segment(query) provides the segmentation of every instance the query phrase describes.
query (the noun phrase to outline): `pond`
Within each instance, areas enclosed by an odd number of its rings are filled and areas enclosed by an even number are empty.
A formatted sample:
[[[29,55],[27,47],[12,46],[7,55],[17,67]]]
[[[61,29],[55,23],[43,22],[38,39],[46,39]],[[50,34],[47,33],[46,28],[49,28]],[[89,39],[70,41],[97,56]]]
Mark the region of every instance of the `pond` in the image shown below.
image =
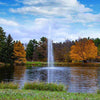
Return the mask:
[[[52,69],[53,68],[49,69],[48,69],[45,67],[33,67],[17,66],[12,67],[14,66],[11,67],[0,67],[0,82],[4,81],[5,82],[15,82],[20,84],[20,87],[22,87],[26,81],[27,82],[39,81],[48,82],[54,82],[58,84],[61,83],[65,85],[69,85],[68,92],[75,92],[88,93],[92,93],[97,92],[95,91],[99,88],[100,90],[100,67],[55,67]]]

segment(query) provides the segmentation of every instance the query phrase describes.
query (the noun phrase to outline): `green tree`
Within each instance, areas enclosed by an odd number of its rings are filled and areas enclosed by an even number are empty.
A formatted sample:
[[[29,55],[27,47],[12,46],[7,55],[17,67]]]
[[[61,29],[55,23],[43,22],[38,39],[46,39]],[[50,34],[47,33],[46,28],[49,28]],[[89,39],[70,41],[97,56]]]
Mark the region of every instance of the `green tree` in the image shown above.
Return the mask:
[[[38,45],[38,42],[34,39],[35,40],[30,40],[27,46],[26,51],[26,56],[27,60],[31,60],[32,62],[34,55],[33,54],[35,51]]]
[[[41,39],[40,37],[40,43],[42,44],[47,43],[47,38],[46,37],[42,37]]]
[[[100,43],[98,46],[98,56],[100,56]]]
[[[6,38],[5,34],[6,34],[3,29],[4,28],[0,27],[0,62],[3,62],[4,56],[4,52],[3,48],[5,47],[6,42]]]
[[[94,42],[97,47],[98,51],[98,55],[97,59],[99,59],[100,59],[100,39],[98,38],[92,40],[94,41]],[[99,61],[100,61],[100,60],[99,60]]]
[[[92,40],[94,41],[94,42],[97,47],[100,45],[100,39],[98,38]]]
[[[13,52],[14,46],[14,42],[10,34],[9,34],[7,38],[6,37],[6,41],[4,47],[2,49],[4,53],[3,54],[3,61],[4,63],[8,63],[12,64],[14,60],[13,57]]]

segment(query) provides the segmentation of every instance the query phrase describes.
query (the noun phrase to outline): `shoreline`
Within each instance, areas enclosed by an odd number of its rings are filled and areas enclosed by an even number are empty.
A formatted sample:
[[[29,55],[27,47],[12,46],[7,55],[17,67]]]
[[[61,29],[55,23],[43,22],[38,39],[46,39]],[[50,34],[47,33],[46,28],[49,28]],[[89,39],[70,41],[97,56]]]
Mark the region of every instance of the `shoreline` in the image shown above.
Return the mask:
[[[83,63],[85,64],[81,63],[73,63],[59,62],[55,62],[54,66],[60,66],[69,67],[67,66],[72,67],[83,67],[81,66],[86,67],[100,67],[100,63],[94,63],[96,62],[90,63]],[[42,66],[44,67],[48,65],[47,62],[28,62],[24,65],[31,66],[43,67]]]
[[[67,67],[83,67],[81,66],[86,67],[100,67],[100,62],[97,63],[97,62],[81,63],[82,62],[78,63],[72,63],[60,62],[56,62],[55,61],[54,66]],[[28,66],[33,67],[31,66],[38,67],[47,67],[48,66],[47,62],[38,62],[40,61],[34,62],[36,61],[32,62],[27,61],[25,64],[20,64],[22,65],[18,64],[20,65],[14,65],[13,63],[13,66],[24,66],[28,67],[26,66],[30,67]],[[10,66],[12,65],[8,64],[0,63],[0,66]]]

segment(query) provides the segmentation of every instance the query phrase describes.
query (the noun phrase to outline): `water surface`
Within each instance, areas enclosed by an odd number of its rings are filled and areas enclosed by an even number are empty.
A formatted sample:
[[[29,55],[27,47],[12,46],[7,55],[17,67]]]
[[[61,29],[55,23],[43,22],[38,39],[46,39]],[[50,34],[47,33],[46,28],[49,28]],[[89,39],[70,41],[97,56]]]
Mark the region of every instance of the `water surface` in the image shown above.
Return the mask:
[[[70,92],[74,92],[91,93],[96,92],[97,89],[100,88],[100,68],[98,67],[61,67],[49,68],[49,69],[46,67],[31,67],[19,66],[16,66],[12,67],[0,67],[0,82],[4,81],[5,82],[16,82],[20,84],[20,87],[22,87],[26,81],[27,82],[39,81],[48,82],[53,82],[58,84],[61,83],[65,85],[68,85],[69,87],[68,91]]]

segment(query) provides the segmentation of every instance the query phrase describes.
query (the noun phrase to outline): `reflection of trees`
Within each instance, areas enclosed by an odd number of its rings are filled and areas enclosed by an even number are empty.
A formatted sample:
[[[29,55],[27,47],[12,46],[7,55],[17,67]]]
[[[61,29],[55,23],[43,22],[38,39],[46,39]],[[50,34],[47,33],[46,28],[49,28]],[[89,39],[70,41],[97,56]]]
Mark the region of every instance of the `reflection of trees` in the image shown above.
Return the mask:
[[[100,66],[97,71],[98,71],[98,87],[100,90]]]
[[[94,68],[89,67],[85,67],[84,69],[84,67],[80,67],[76,68],[77,67],[72,67],[71,70],[71,76],[72,74],[71,79],[71,88],[75,90],[75,92],[94,92],[92,91],[97,89],[97,67],[92,67]]]
[[[14,78],[15,80],[19,80],[23,77],[24,77],[25,72],[26,68],[25,66],[14,66]]]
[[[13,77],[14,67],[12,66],[3,66],[5,67],[0,67],[0,82],[4,81],[5,82],[13,81]]]

